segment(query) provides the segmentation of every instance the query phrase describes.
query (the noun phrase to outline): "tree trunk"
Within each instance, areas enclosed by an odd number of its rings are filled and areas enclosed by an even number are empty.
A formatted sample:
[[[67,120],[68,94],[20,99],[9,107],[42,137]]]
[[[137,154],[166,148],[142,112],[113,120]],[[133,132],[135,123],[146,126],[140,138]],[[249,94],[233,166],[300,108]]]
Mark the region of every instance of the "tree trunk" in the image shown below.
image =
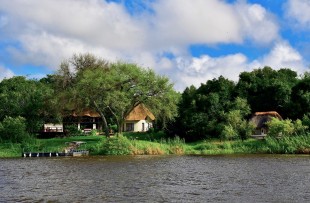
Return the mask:
[[[121,130],[122,125],[121,127],[120,124],[119,120],[117,116],[114,112],[114,110],[113,112],[110,106],[107,106],[114,117],[115,117],[117,126],[118,128],[118,133],[119,135],[122,131]]]
[[[96,110],[100,115],[102,119],[103,123],[103,125],[106,137],[109,137],[109,129],[106,118],[105,117],[103,113],[99,108],[96,102],[94,101],[93,100],[94,107],[95,105]]]

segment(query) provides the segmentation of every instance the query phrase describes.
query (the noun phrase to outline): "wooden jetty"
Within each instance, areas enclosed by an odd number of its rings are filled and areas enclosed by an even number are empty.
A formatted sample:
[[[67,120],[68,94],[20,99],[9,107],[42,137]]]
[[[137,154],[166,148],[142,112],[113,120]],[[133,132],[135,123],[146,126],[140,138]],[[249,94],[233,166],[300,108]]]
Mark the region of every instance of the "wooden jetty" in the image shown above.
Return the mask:
[[[65,152],[24,152],[22,153],[22,157],[54,157],[67,156],[71,156],[75,157],[80,156],[87,156],[89,155],[89,151],[87,150],[71,150],[73,151]]]
[[[87,156],[89,155],[89,151],[87,150],[71,150],[73,151],[65,152],[24,152],[22,153],[22,157],[56,157],[71,156],[75,157],[80,156]]]
[[[24,152],[22,153],[22,157],[54,157],[67,156],[71,156],[75,157],[80,156],[87,156],[89,155],[89,151],[87,150],[80,150],[76,148],[78,148],[83,144],[87,143],[86,142],[78,141],[73,141],[71,142],[67,142],[65,143],[69,146],[64,149],[64,152]]]

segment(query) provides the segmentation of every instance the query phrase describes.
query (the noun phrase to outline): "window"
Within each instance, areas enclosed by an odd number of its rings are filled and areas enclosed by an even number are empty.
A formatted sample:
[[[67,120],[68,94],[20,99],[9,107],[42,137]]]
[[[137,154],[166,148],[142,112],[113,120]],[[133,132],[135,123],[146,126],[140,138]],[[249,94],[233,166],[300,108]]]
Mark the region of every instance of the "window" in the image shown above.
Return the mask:
[[[126,131],[134,131],[134,123],[126,123]]]

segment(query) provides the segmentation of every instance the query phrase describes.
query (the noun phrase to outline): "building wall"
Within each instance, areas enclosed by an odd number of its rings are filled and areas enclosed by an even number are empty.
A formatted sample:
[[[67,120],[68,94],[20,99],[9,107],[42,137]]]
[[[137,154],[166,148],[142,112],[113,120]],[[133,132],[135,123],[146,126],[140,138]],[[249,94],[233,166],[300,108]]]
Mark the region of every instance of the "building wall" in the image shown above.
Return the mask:
[[[47,123],[45,124],[44,125],[44,132],[63,132],[63,124]]]
[[[144,132],[150,130],[148,129],[152,127],[152,122],[145,120],[142,120],[138,121],[126,121],[124,125],[124,131],[139,132]],[[129,129],[129,131],[127,127],[129,125],[127,124],[132,125],[133,125],[133,129]]]

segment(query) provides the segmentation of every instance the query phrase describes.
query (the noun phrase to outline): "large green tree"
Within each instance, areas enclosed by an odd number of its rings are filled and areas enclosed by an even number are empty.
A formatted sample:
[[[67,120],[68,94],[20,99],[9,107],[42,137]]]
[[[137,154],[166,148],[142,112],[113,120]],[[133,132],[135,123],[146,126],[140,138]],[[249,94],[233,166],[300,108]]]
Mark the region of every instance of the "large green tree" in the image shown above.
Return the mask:
[[[280,113],[283,117],[287,117],[291,116],[291,98],[292,88],[298,81],[296,72],[289,69],[285,69],[275,70],[269,67],[265,67],[262,69],[257,69],[250,72],[244,72],[240,74],[239,78],[239,82],[237,83],[236,90],[239,96],[243,98],[247,99],[253,112],[262,111],[276,111]]]
[[[225,112],[229,111],[231,107],[231,104],[234,100],[234,91],[235,83],[221,76],[219,78],[207,81],[205,84],[201,84],[201,86],[197,89],[193,86],[186,88],[182,95],[182,97],[179,106],[179,115],[177,123],[174,123],[173,128],[176,129],[182,129],[181,131],[177,132],[180,136],[184,137],[188,140],[193,140],[202,139],[208,137],[217,137],[221,134],[222,128],[222,124],[225,120]]]
[[[84,55],[76,55],[66,62],[62,64],[55,77],[58,88],[62,90],[60,96],[60,101],[66,101],[69,97],[71,102],[62,102],[64,107],[69,104],[76,109],[82,109],[85,107],[89,107],[97,111],[101,116],[106,135],[109,133],[107,116],[112,116],[118,127],[119,132],[121,132],[124,121],[126,117],[133,108],[142,103],[148,107],[155,115],[156,117],[164,123],[176,116],[177,110],[176,106],[178,99],[178,94],[173,90],[173,86],[166,77],[160,76],[150,69],[145,69],[133,64],[119,62],[115,63],[108,63],[89,54]]]
[[[42,126],[44,119],[50,115],[49,106],[50,102],[49,101],[53,94],[52,88],[44,83],[36,80],[31,80],[26,78],[22,76],[16,76],[9,79],[4,79],[0,84],[0,120],[3,120],[6,116],[15,117],[21,116],[26,119],[27,127],[28,132],[35,132],[39,131]]]
[[[310,112],[310,76],[306,75],[305,76],[305,77],[300,80],[292,89],[292,102],[291,106],[292,110],[292,118],[294,119],[301,118],[305,115],[309,114]]]

